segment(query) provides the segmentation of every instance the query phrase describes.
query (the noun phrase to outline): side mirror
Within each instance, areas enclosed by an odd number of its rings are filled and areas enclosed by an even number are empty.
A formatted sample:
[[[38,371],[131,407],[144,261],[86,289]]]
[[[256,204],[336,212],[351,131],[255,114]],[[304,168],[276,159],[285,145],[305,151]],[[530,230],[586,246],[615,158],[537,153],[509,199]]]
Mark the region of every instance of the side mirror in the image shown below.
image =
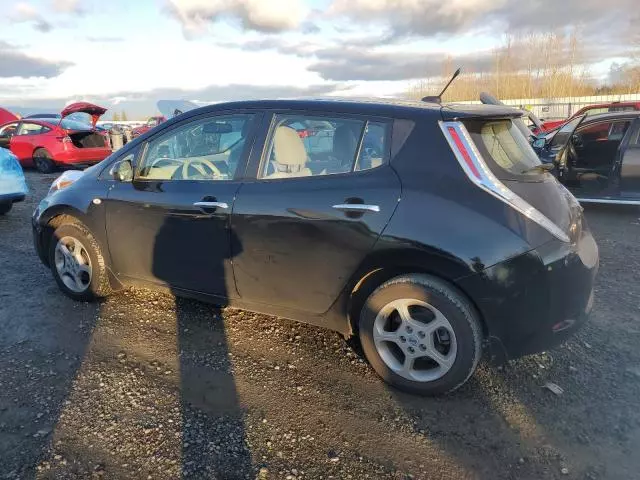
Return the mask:
[[[113,179],[120,182],[131,182],[133,179],[133,168],[132,164],[130,160],[123,160],[115,163],[112,167],[110,171]]]

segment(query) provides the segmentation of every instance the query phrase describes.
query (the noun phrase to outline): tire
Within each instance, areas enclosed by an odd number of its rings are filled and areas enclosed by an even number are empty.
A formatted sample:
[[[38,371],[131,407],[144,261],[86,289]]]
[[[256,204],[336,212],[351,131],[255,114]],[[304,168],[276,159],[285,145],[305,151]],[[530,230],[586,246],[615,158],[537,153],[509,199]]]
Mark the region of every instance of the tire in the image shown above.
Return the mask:
[[[51,156],[47,150],[42,148],[35,149],[33,156],[33,161],[36,168],[40,173],[52,173],[56,168],[55,164]]]
[[[4,203],[0,203],[0,215],[3,215],[7,213],[11,210],[13,205],[12,202],[8,202]]]
[[[55,280],[61,290],[69,297],[78,301],[94,301],[110,295],[112,291],[109,281],[106,264],[99,245],[88,229],[79,223],[73,224],[63,224],[54,231],[49,246],[49,263]],[[67,251],[75,258],[76,251],[84,262],[85,271],[75,275],[62,272],[69,269],[59,266],[67,261],[63,252],[56,254],[59,243],[70,245]],[[72,281],[74,277],[80,278],[79,283]],[[89,270],[88,277],[86,270],[87,265]],[[82,248],[77,250],[78,243]]]
[[[481,356],[482,334],[479,317],[470,301],[454,287],[441,279],[426,274],[412,274],[396,277],[384,283],[369,296],[360,312],[359,333],[363,350],[370,364],[381,378],[391,385],[401,390],[422,395],[436,395],[448,393],[462,386],[474,372]],[[408,358],[414,360],[412,367],[406,368]]]

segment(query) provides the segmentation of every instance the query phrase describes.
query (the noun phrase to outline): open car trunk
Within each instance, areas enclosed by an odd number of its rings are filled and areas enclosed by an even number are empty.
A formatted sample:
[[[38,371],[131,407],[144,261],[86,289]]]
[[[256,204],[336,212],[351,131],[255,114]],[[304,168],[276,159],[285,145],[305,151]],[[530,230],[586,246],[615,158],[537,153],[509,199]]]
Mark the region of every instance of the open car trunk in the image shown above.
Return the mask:
[[[70,131],[66,134],[71,138],[73,145],[77,148],[103,148],[107,145],[106,141],[106,137],[100,134],[93,131]]]

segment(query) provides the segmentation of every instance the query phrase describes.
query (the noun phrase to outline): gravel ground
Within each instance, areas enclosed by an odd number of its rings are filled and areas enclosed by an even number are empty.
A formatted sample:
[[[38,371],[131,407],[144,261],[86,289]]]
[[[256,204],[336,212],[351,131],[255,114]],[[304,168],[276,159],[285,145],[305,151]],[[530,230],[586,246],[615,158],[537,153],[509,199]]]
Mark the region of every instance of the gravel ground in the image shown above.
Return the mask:
[[[129,290],[100,304],[76,303],[61,295],[49,272],[37,259],[31,243],[30,214],[54,177],[27,172],[31,195],[0,222],[0,478],[231,478],[555,479],[640,479],[640,329],[637,311],[640,305],[640,209],[590,208],[586,214],[601,248],[601,272],[597,287],[597,302],[591,322],[568,344],[550,352],[515,361],[500,369],[482,364],[467,386],[445,398],[420,398],[399,393],[385,386],[356,352],[335,333],[275,318],[183,300],[143,290]],[[542,386],[551,381],[565,390],[558,396]]]

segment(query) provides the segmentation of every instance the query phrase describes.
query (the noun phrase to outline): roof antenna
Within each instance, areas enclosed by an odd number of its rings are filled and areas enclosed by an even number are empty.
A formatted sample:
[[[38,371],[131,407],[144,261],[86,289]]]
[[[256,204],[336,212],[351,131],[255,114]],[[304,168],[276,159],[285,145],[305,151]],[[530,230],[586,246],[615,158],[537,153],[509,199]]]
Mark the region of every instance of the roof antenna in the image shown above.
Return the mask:
[[[435,96],[426,96],[421,99],[424,102],[432,103],[436,103],[440,104],[442,101],[442,96],[446,91],[453,81],[459,76],[461,72],[460,67],[454,73],[452,77],[442,90],[439,95]]]

